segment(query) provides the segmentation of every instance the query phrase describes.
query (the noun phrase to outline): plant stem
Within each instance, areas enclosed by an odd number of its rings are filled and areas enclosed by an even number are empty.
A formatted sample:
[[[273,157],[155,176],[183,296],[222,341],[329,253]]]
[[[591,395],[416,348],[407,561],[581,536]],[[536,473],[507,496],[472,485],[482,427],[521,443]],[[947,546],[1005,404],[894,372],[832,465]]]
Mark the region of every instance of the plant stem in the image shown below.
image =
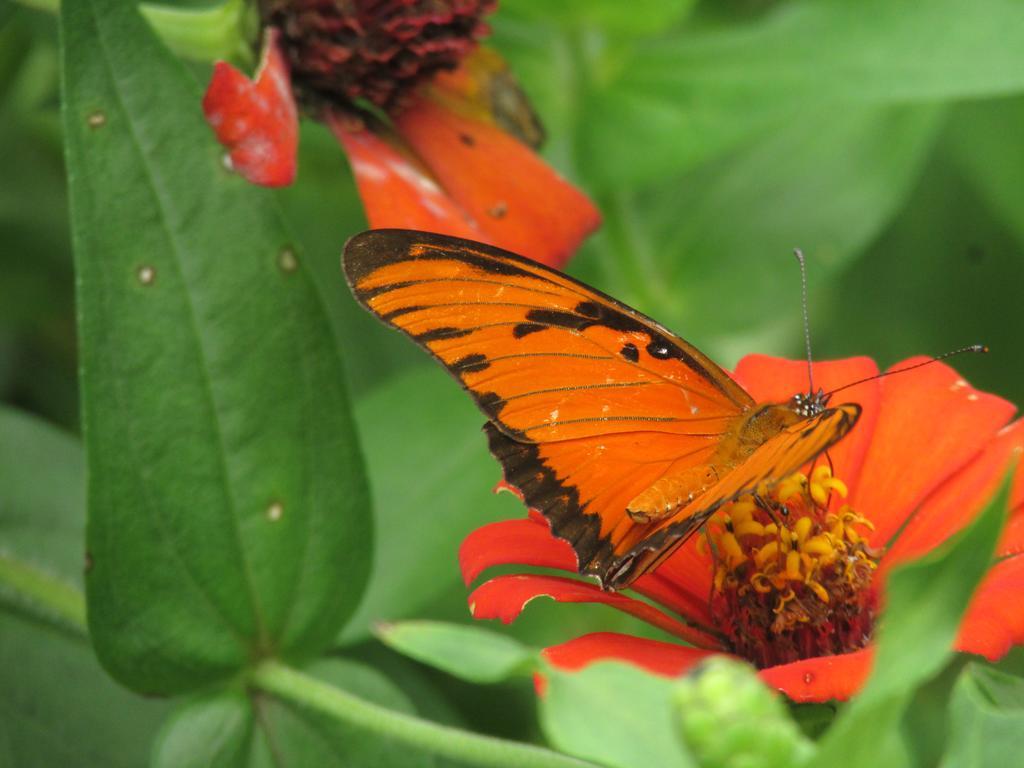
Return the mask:
[[[180,57],[200,61],[211,61],[217,59],[229,59],[249,64],[253,57],[250,43],[256,38],[258,22],[253,8],[243,0],[225,0],[219,4],[204,8],[182,8],[144,3],[139,6],[141,12],[161,39]],[[58,11],[61,0],[15,0],[24,6],[53,13]]]
[[[53,575],[5,554],[0,554],[0,588],[0,600],[48,623],[56,623],[83,636],[87,636],[85,597],[76,587]]]
[[[249,678],[252,685],[284,701],[318,712],[355,727],[428,752],[474,766],[493,766],[497,768],[596,768],[593,764],[539,747],[471,733],[391,710],[366,701],[274,660],[268,660],[257,667]]]

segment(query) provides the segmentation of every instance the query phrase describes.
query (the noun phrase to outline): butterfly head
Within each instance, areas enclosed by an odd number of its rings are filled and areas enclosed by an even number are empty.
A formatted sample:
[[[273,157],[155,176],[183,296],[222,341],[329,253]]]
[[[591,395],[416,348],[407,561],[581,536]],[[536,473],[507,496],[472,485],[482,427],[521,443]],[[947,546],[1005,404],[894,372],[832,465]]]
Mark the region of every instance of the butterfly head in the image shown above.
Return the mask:
[[[819,388],[816,392],[810,391],[807,393],[798,393],[793,396],[790,402],[790,408],[798,415],[805,418],[809,418],[817,415],[823,412],[828,405],[831,397],[831,393],[827,393],[823,390]]]

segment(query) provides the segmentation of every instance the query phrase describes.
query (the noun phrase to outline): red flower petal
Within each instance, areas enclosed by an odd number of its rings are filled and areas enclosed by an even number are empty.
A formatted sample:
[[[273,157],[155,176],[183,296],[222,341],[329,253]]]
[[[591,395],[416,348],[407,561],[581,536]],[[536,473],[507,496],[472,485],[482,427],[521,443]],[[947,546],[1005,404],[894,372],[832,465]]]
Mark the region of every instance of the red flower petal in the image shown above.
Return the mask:
[[[594,585],[576,580],[551,576],[523,575],[500,576],[483,584],[469,596],[470,610],[474,617],[480,619],[499,619],[504,623],[511,623],[522,611],[529,602],[539,597],[548,597],[559,602],[578,603],[600,603],[612,606],[697,646],[715,648],[721,646],[717,638],[681,622],[648,604],[621,594],[604,591]]]
[[[468,585],[486,569],[494,566],[510,564],[554,568],[577,573],[577,558],[568,542],[553,537],[546,522],[529,517],[492,523],[476,529],[465,538],[459,550],[459,560],[464,581]]]
[[[997,548],[997,555],[1002,556],[1015,555],[1024,553],[1024,461],[1022,455],[1016,454],[1017,464],[1012,484],[1009,503],[1010,515],[1003,533],[1001,542]],[[1020,425],[1024,418],[1010,427],[1018,430],[1023,429]]]
[[[856,385],[836,395],[836,403],[855,402],[862,406],[863,412],[857,424],[850,434],[828,452],[835,470],[835,474],[851,487],[855,485],[872,439],[881,396],[880,381],[875,380]],[[758,402],[786,402],[795,394],[806,391],[808,387],[806,362],[785,360],[761,355],[749,355],[740,360],[735,371],[735,379],[744,386]],[[835,361],[814,362],[814,387],[828,391],[877,374],[877,366],[870,358],[859,357]]]
[[[981,510],[985,503],[997,489],[1009,465],[1010,457],[1024,450],[1024,420],[1019,420],[1004,429],[961,471],[934,491],[914,513],[884,557],[882,564],[884,570],[930,551],[969,523]],[[1019,530],[1005,533],[1000,550],[1011,549],[1021,542],[1009,540],[1019,535]]]
[[[479,235],[462,210],[448,198],[433,179],[412,159],[381,137],[366,129],[351,130],[339,116],[330,115],[327,122],[344,149],[351,165],[370,228],[403,228],[418,229],[478,240]]]
[[[632,589],[694,622],[709,626],[713,624],[710,611],[709,600],[713,571],[712,562],[709,556],[702,555],[696,550],[697,539],[696,535],[654,571],[643,576],[632,585]]]
[[[832,700],[846,700],[861,689],[870,672],[874,651],[873,646],[847,654],[806,659],[761,670],[759,674],[764,682],[786,694],[790,699],[798,703],[821,702]]]
[[[577,558],[570,545],[566,542],[553,536],[547,523],[539,514],[532,513],[528,518],[503,521],[482,526],[469,534],[462,543],[459,554],[460,565],[464,581],[468,585],[488,568],[500,565],[519,565],[552,568],[577,574]],[[681,578],[673,578],[679,570],[679,566],[666,563],[655,573],[646,575],[633,584],[633,589],[663,606],[695,622],[707,625],[712,623],[707,598],[710,581],[710,564],[705,558],[694,563],[705,574],[700,590],[695,593],[689,590]],[[675,561],[680,555],[674,555],[671,561]]]
[[[296,175],[298,135],[298,116],[289,78],[287,63],[277,44],[277,30],[267,29],[261,64],[253,82],[227,62],[217,61],[202,104],[204,114],[220,142],[228,149],[232,167],[247,180],[258,185],[274,187],[289,185]]]
[[[1010,418],[1016,408],[997,396],[976,391],[946,364],[935,363],[910,373],[892,376],[881,380],[882,394],[881,407],[871,446],[859,479],[851,490],[850,505],[876,525],[870,540],[874,546],[886,545],[911,512],[940,484],[968,463]],[[920,362],[928,358],[913,358],[895,366],[893,370]]]
[[[563,266],[585,237],[600,224],[600,215],[588,198],[556,173],[534,152],[492,124],[460,115],[427,99],[421,100],[397,116],[396,127],[402,136],[425,163],[449,196],[470,215],[478,231],[477,239],[527,256],[547,265],[557,267]]]
[[[1017,555],[999,562],[990,571],[974,596],[961,626],[956,645],[957,650],[979,654],[993,661],[1005,655],[1013,645],[1024,643],[1024,610],[1021,610],[1020,597],[1024,590],[1024,556]]]
[[[653,673],[673,677],[683,673],[698,662],[716,652],[618,633],[598,632],[581,636],[562,644],[543,649],[542,656],[552,665],[568,671],[580,670],[592,663],[605,660],[616,660],[628,662]]]

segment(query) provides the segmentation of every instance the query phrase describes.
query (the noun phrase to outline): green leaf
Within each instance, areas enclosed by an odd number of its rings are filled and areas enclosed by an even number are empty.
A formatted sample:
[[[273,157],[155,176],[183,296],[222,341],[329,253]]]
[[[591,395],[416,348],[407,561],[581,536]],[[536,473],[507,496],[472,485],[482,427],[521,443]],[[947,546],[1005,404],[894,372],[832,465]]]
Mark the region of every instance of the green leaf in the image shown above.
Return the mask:
[[[505,0],[500,7],[500,14],[510,14],[544,24],[557,24],[572,27],[595,27],[603,34],[638,36],[660,33],[682,20],[692,9],[697,0],[639,0],[626,4],[618,0],[563,0],[555,5],[545,0]]]
[[[257,725],[252,707],[253,701],[242,692],[227,691],[188,702],[166,721],[154,744],[151,765],[155,768],[171,767],[184,768],[207,766],[211,768],[228,768],[232,766],[273,766],[272,758],[264,733],[257,733]]]
[[[1024,244],[1024,146],[1015,139],[1024,128],[1024,99],[1016,98],[959,105],[953,113],[948,132],[948,142],[958,166],[962,168],[992,209],[999,214],[1020,242]]]
[[[84,562],[85,484],[84,460],[78,440],[35,417],[0,405],[0,551],[52,574],[74,586],[81,588]]]
[[[88,541],[93,566],[87,577],[90,628],[101,661],[119,680],[138,690],[167,693],[188,690],[233,672],[270,653],[299,658],[319,651],[333,639],[361,596],[369,565],[370,521],[361,463],[345,392],[343,369],[320,297],[270,195],[225,172],[220,151],[200,114],[200,91],[181,65],[159,44],[132,5],[110,0],[62,3],[64,110],[77,276],[84,434],[90,475]]]
[[[46,768],[57,765],[135,766],[144,763],[148,743],[167,707],[163,703],[141,699],[116,686],[102,670],[84,639],[84,601],[81,591],[84,542],[85,502],[84,458],[78,441],[34,417],[0,406],[0,700],[0,765],[22,768]],[[45,587],[40,591],[26,591],[25,584],[8,578],[12,573],[35,575],[34,585]],[[55,632],[49,623],[64,631]]]
[[[949,706],[949,732],[947,749],[941,764],[943,768],[999,768],[1006,765],[1010,755],[1019,755],[1024,743],[1024,680],[972,662],[964,668],[957,682]]]
[[[82,451],[77,441],[35,417],[0,406],[0,607],[7,609],[83,637],[85,632],[85,607],[82,592],[82,574],[84,559],[85,478]]]
[[[1024,356],[1016,353],[1024,330],[1019,315],[1004,308],[1015,306],[1024,277],[1021,241],[1000,219],[947,151],[943,140],[922,174],[911,198],[875,243],[838,275],[812,308],[816,354],[823,358],[869,353],[884,366],[917,353],[938,353],[966,343],[984,343],[993,350],[991,355],[963,355],[954,362],[957,371],[979,389],[994,392],[1017,403],[1024,401]],[[978,133],[979,152],[984,154],[985,137]],[[1013,157],[1008,155],[1006,161],[1012,177]]]
[[[938,673],[953,654],[952,647],[963,614],[976,588],[990,567],[993,553],[1005,520],[1011,477],[1009,473],[1001,488],[974,522],[939,550],[897,569],[887,579],[886,606],[878,632],[878,642],[871,676],[864,689],[841,713],[820,742],[820,750],[813,764],[830,768],[839,768],[877,764],[892,766],[909,764],[910,758],[897,730],[898,723],[914,691]]]
[[[608,226],[595,240],[607,278],[599,282],[616,286],[615,293],[706,349],[722,353],[719,357],[732,358],[754,346],[763,349],[771,344],[752,344],[750,338],[737,336],[740,330],[757,328],[759,334],[799,339],[798,292],[791,252],[794,247],[803,247],[810,264],[811,295],[873,239],[900,207],[915,182],[940,125],[941,112],[929,107],[823,113],[805,121],[785,126],[717,163],[635,194],[624,192],[610,197]],[[779,312],[779,306],[793,306],[793,312]]]
[[[750,24],[694,26],[673,38],[634,47],[633,55],[621,63],[617,76],[590,96],[593,119],[585,122],[590,157],[603,159],[592,168],[605,188],[661,177],[710,157],[767,126],[808,116],[812,104],[814,114],[859,105],[919,104],[1000,95],[1024,90],[1024,74],[1016,55],[1024,46],[1024,30],[1019,23],[1020,6],[1013,0],[979,0],[967,6],[957,0],[936,0],[928,3],[873,0],[852,4],[843,0],[806,0],[779,4]],[[644,152],[622,152],[623,143],[644,148]]]
[[[325,716],[277,699],[231,691],[200,697],[187,703],[165,724],[154,746],[153,768],[185,768],[207,766],[222,768],[270,768],[277,765],[314,766],[325,768],[374,765],[435,766],[433,758],[419,751],[382,739]],[[411,714],[413,706],[406,696],[385,677],[371,668],[351,661],[332,659],[313,664],[307,672],[313,677],[393,711]]]
[[[0,766],[7,768],[52,768],[56,766],[131,768],[144,764],[151,740],[168,708],[164,702],[140,698],[116,685],[99,665],[92,651],[81,639],[28,623],[0,612]]]
[[[677,739],[673,697],[676,683],[669,679],[647,673],[634,666],[616,662],[599,662],[588,666],[581,671],[569,673],[550,667],[544,669],[545,685],[540,699],[542,727],[550,743],[559,750],[615,768],[667,768],[697,765]]]
[[[378,626],[376,633],[380,640],[392,648],[421,662],[442,670],[458,678],[475,683],[496,683],[531,670],[536,660],[536,652],[508,636],[478,627],[423,620],[416,620]]]
[[[494,495],[491,491],[501,476],[500,469],[489,453],[480,428],[485,420],[456,382],[439,369],[420,367],[385,384],[357,402],[356,413],[367,459],[379,533],[374,552],[375,572],[365,598],[345,632],[345,641],[365,638],[376,621],[406,618],[459,583],[458,548],[463,538],[474,529],[493,520],[524,515],[522,506],[508,494]]]

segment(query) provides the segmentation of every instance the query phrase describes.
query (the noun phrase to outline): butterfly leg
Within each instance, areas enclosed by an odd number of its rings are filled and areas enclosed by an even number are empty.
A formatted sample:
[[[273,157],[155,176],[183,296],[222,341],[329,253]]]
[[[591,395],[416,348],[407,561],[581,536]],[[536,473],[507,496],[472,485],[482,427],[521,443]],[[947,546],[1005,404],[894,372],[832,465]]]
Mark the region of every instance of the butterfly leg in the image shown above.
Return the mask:
[[[775,501],[766,498],[756,491],[753,495],[754,501],[758,508],[764,511],[776,525],[780,530],[783,526],[779,517],[788,517],[789,511],[785,504]]]

